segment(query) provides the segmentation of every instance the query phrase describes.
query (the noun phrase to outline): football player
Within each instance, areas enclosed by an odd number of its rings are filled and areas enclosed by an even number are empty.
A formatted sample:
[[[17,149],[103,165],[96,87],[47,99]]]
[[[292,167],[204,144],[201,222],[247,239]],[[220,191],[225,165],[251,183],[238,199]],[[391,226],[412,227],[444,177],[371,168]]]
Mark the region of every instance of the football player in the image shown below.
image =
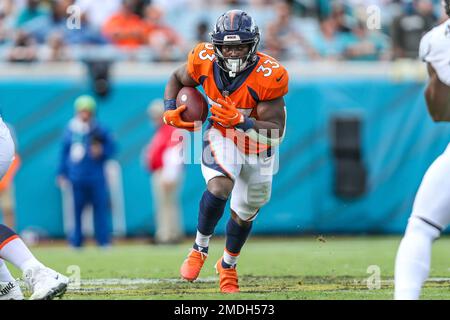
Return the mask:
[[[450,144],[444,152],[434,161],[425,174],[416,195],[411,216],[397,253],[395,265],[395,299],[407,300],[419,299],[422,285],[428,277],[430,268],[432,243],[437,239],[450,222]],[[425,96],[429,112],[434,121],[450,121],[450,19],[424,35],[421,41],[419,54],[421,59],[426,62],[430,79],[425,92]],[[445,0],[446,13],[450,16],[450,0]]]
[[[22,271],[25,282],[32,292],[30,299],[34,300],[49,299],[61,296],[65,293],[68,283],[68,278],[46,267],[36,259],[25,244],[14,231],[0,223],[0,300],[23,300],[24,297],[19,286],[10,273],[4,261],[7,260]],[[7,127],[0,116],[0,179],[3,177],[13,160],[15,149],[12,137]]]
[[[226,241],[223,255],[215,265],[220,279],[220,292],[233,293],[239,292],[238,276],[236,266],[241,249],[246,241],[258,212],[270,200],[273,173],[275,169],[277,147],[284,137],[286,116],[284,96],[288,93],[288,74],[284,67],[273,58],[258,51],[260,32],[253,19],[245,12],[232,9],[219,17],[211,34],[211,43],[200,43],[190,53],[186,63],[173,72],[165,89],[165,112],[163,118],[166,124],[194,131],[198,129],[195,123],[183,121],[180,116],[187,106],[182,105],[176,108],[176,96],[183,86],[195,87],[201,85],[208,98],[211,114],[204,138],[201,168],[207,187],[200,200],[196,239],[190,252],[180,269],[181,277],[191,282],[197,278],[208,255],[209,242],[217,224],[223,215],[226,202],[230,199],[231,215],[226,226]]]

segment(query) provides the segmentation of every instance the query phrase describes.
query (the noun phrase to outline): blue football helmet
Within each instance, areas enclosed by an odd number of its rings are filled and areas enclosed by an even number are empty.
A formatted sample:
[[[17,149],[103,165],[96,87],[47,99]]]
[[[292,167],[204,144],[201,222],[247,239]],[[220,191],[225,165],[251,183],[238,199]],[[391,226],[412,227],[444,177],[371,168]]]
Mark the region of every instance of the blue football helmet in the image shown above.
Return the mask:
[[[231,10],[219,16],[214,29],[210,34],[216,57],[219,67],[226,72],[232,77],[252,66],[256,62],[257,58],[256,54],[258,45],[260,41],[260,34],[259,29],[252,18],[246,12],[239,10]],[[225,58],[222,52],[222,47],[227,45],[249,45],[249,52],[245,56],[229,58]]]

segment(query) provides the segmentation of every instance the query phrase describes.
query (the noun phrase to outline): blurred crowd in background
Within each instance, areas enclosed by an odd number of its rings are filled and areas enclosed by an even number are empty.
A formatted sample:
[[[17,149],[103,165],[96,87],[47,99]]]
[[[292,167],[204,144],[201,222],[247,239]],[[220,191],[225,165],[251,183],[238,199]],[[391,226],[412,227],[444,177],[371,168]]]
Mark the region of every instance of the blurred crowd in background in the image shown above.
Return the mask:
[[[0,0],[0,61],[21,62],[48,61],[66,61],[98,58],[114,60],[158,61],[183,61],[190,49],[199,41],[209,41],[209,34],[218,16],[231,8],[239,8],[247,11],[260,27],[262,38],[260,50],[284,61],[339,60],[377,61],[404,58],[416,59],[420,38],[424,33],[447,18],[440,0],[234,0]]]

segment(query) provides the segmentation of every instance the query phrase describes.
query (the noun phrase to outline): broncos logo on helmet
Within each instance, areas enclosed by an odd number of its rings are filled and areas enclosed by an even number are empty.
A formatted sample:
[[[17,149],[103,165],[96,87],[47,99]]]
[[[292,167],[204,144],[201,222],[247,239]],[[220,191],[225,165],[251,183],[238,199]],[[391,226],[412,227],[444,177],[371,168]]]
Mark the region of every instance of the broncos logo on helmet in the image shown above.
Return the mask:
[[[220,68],[228,73],[232,77],[250,67],[256,62],[257,58],[256,54],[258,45],[260,41],[260,34],[259,29],[252,18],[246,12],[239,10],[230,10],[219,17],[215,25],[214,31],[210,33],[217,61]],[[240,57],[226,58],[222,52],[222,47],[228,45],[249,45],[249,52],[245,55]]]

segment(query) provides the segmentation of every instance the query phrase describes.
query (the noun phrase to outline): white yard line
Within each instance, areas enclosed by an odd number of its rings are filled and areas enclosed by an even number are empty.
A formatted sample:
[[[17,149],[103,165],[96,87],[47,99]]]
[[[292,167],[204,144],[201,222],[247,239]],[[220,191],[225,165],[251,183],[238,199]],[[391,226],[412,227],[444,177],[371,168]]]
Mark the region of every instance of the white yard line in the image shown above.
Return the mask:
[[[147,279],[147,278],[126,279],[120,278],[106,278],[102,279],[93,279],[81,280],[81,285],[95,286],[108,285],[135,285],[152,284],[175,283],[186,283],[186,280],[178,278]],[[218,278],[216,277],[208,277],[204,278],[200,278],[195,281],[197,283],[210,283],[217,282]],[[437,283],[444,282],[450,282],[450,278],[429,278],[426,282],[433,282]],[[349,283],[353,282],[356,284],[364,284],[368,281],[366,279],[356,280],[348,280]],[[386,280],[381,280],[381,284],[393,284],[395,280],[391,279]],[[342,282],[345,283],[346,281]]]
[[[137,278],[133,279],[119,278],[104,278],[102,279],[91,279],[81,280],[80,283],[81,286],[110,286],[117,285],[128,286],[132,286],[136,288],[140,285],[154,284],[175,283],[187,283],[187,281],[179,278],[163,278],[159,279]],[[205,278],[200,278],[195,281],[195,283],[213,283],[218,281],[218,277],[207,277]],[[365,279],[357,280],[359,279],[353,279],[355,280],[339,281],[337,283],[348,284],[366,284],[367,280]],[[443,282],[450,282],[450,278],[431,278],[426,281],[429,282],[438,283]],[[388,285],[394,283],[394,279],[390,279],[386,280],[381,280],[381,285]],[[75,284],[72,278],[71,281],[70,286],[73,286]],[[20,285],[24,285],[23,281],[19,281]]]
[[[71,281],[69,285],[68,290],[72,292],[97,292],[95,293],[104,292],[138,290],[140,285],[146,285],[170,283],[174,284],[179,283],[186,283],[186,280],[178,278],[167,278],[157,279],[137,278],[133,279],[115,278],[105,278],[101,279],[91,279],[81,280],[79,283]],[[214,283],[218,281],[218,277],[207,277],[205,278],[200,278],[195,281],[197,283]],[[338,282],[343,284],[366,285],[367,281],[366,279],[359,280],[355,279],[353,280]],[[428,282],[437,283],[446,282],[450,282],[450,278],[431,278],[426,281]],[[394,280],[392,279],[381,281],[381,286],[393,285]],[[25,284],[23,281],[19,281],[20,285],[25,288]],[[119,286],[117,287],[110,287],[112,286]]]
[[[151,279],[139,278],[133,279],[109,278],[103,279],[95,279],[81,280],[81,285],[128,285],[151,284],[174,283],[186,283],[186,280],[180,279],[181,278]],[[205,278],[200,278],[195,281],[197,283],[208,283],[215,282],[219,279],[216,277],[209,277]]]

